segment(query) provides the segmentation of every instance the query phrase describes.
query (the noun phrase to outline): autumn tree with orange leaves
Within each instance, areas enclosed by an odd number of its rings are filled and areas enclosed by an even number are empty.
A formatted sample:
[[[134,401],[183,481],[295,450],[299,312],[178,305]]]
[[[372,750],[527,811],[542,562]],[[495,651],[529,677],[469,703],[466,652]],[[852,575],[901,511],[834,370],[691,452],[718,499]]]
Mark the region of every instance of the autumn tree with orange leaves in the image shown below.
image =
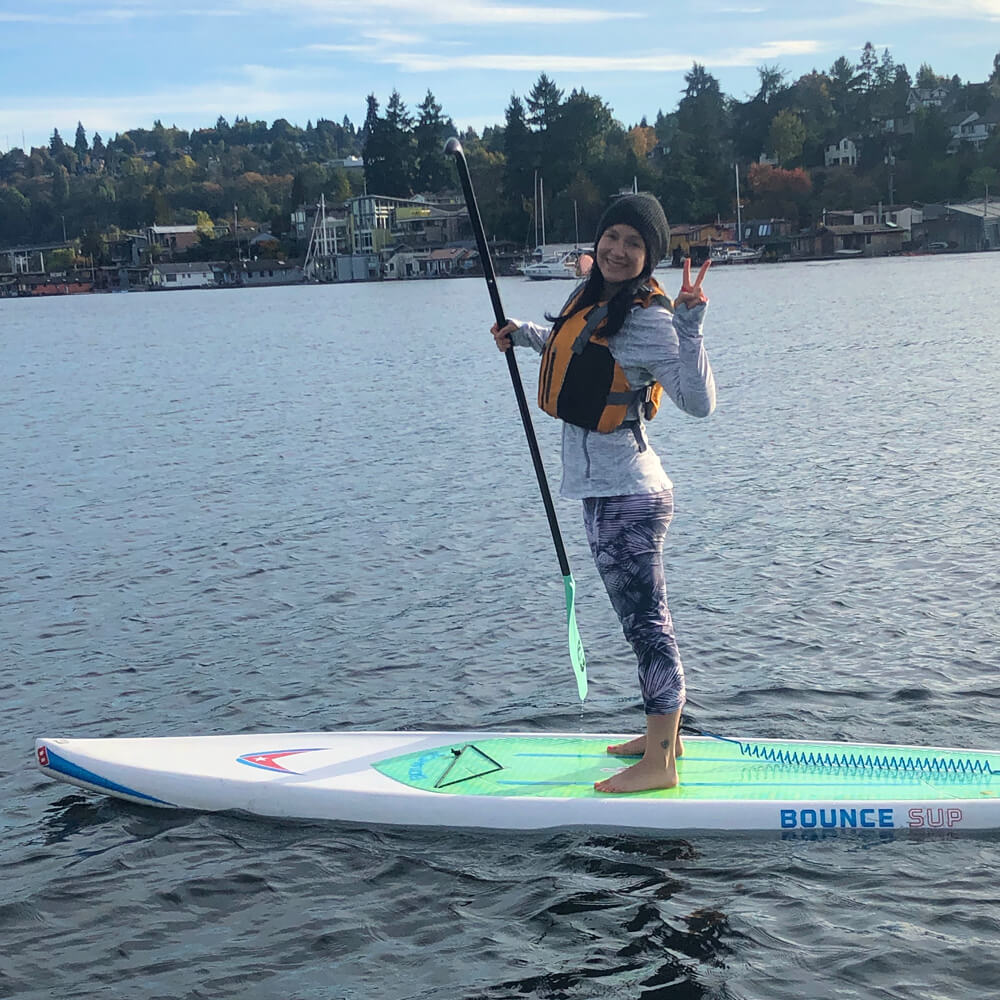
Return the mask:
[[[747,211],[750,216],[757,218],[787,219],[796,225],[800,225],[800,217],[808,202],[812,189],[812,182],[809,174],[803,168],[785,169],[765,164],[752,164],[747,172],[751,196]],[[808,226],[808,218],[802,222]]]

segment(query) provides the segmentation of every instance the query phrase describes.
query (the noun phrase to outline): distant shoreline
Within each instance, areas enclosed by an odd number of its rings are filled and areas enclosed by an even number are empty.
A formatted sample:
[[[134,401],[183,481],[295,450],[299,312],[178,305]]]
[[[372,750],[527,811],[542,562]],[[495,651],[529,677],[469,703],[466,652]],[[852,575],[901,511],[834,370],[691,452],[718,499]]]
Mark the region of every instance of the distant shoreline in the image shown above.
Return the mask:
[[[180,284],[170,287],[140,284],[127,288],[102,287],[90,280],[71,279],[58,281],[38,282],[29,287],[22,281],[14,291],[14,282],[3,283],[4,276],[0,274],[0,299],[21,299],[60,298],[77,295],[95,295],[138,293],[169,293],[183,291],[247,290],[273,287],[402,284],[465,279],[482,279],[482,272],[478,270],[468,273],[392,278],[387,277],[347,281],[287,280],[266,280],[238,283],[224,283]],[[906,258],[967,256],[977,254],[1000,254],[1000,248],[986,250],[962,250],[958,249],[906,251],[896,254],[873,256],[854,256],[832,255],[734,263],[713,262],[713,270],[752,269],[792,264],[838,263]],[[521,278],[530,284],[543,283],[562,284],[566,279],[533,279],[517,274],[501,274],[506,278]],[[657,267],[658,273],[680,270],[678,266]]]

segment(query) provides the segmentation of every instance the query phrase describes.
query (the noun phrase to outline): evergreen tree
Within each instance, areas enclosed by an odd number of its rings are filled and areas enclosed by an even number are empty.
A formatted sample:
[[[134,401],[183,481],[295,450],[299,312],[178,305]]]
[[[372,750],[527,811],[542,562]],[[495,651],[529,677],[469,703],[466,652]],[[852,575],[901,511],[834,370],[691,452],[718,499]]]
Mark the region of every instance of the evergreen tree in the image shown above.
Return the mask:
[[[905,64],[898,64],[895,68],[891,91],[891,109],[894,117],[901,118],[906,114],[906,106],[913,83]]]
[[[685,74],[685,97],[691,101],[706,96],[713,98],[721,98],[721,93],[718,80],[708,72],[703,65],[694,62],[691,70]]]
[[[600,98],[589,95],[586,91],[574,89],[560,107],[558,114],[540,138],[548,155],[542,161],[547,187],[554,195],[564,189],[579,172],[588,170],[591,165],[602,158],[607,138],[614,125],[614,120],[610,109]],[[568,226],[569,218],[563,222]]]
[[[865,45],[856,68],[860,89],[868,94],[875,89],[877,81],[878,57],[873,44],[869,41]]]
[[[369,133],[364,148],[365,172],[369,193],[402,198],[411,196],[415,169],[415,155],[412,128],[413,120],[397,90],[393,90],[386,108],[385,117],[377,117],[377,105],[373,97],[369,97],[369,116],[364,126]],[[372,122],[371,115],[374,107],[376,116]]]
[[[365,120],[359,134],[360,141],[363,148],[366,146],[378,123],[380,106],[378,101],[374,93],[368,95],[367,100],[367,107]]]
[[[946,78],[935,73],[930,64],[923,62],[919,68],[916,79],[916,87],[920,89],[930,90],[947,83]]]
[[[454,167],[444,155],[443,145],[455,131],[454,123],[442,115],[442,108],[429,89],[424,100],[418,107],[418,119],[414,129],[416,168],[416,190],[434,192],[443,190],[454,183]]]
[[[878,77],[879,59],[873,44],[869,41],[865,44],[856,68],[857,72],[856,78],[858,93],[858,119],[856,125],[858,133],[867,140],[863,145],[863,150],[871,154],[880,155],[878,151],[878,143],[873,143],[869,140],[881,138],[881,127],[876,119],[878,108]]]
[[[75,138],[74,149],[81,163],[89,152],[89,147],[86,133],[82,125],[82,123],[78,122]]]
[[[414,124],[414,120],[406,104],[398,90],[394,88],[387,103],[385,117],[388,122],[401,131],[410,132]]]
[[[563,167],[559,145],[562,135],[555,128],[561,114],[563,93],[546,74],[542,73],[525,99],[527,111],[527,123],[533,130],[532,144],[534,148],[534,159],[545,191],[546,219],[549,215],[547,208],[553,197],[569,179],[569,174]]]
[[[535,156],[533,137],[526,120],[524,104],[516,94],[512,94],[505,112],[505,124],[503,140],[504,166],[502,186],[504,195],[503,229],[517,240],[529,241],[526,237],[533,211]]]
[[[687,132],[678,129],[672,136],[669,155],[663,159],[660,175],[655,179],[653,193],[659,197],[668,219],[674,223],[683,222],[694,222],[707,217],[702,214],[705,201],[706,181],[699,173],[695,156],[691,148],[693,143],[692,138]],[[713,218],[716,211],[711,211],[707,218]]]
[[[548,129],[558,117],[562,101],[563,93],[543,71],[526,98],[527,107],[529,114],[527,118],[528,124],[541,131]]]
[[[742,103],[734,102],[732,109],[734,144],[738,159],[745,161],[756,161],[768,145],[770,127],[779,106],[787,97],[790,89],[784,84],[785,73],[779,66],[765,64],[757,68],[759,83],[758,91],[749,102]]]
[[[892,86],[895,76],[896,67],[892,56],[888,48],[884,48],[881,60],[874,72],[876,85],[880,89],[886,89]]]
[[[676,119],[676,114],[664,114],[662,110],[658,110],[654,125],[657,136],[658,142],[665,150],[669,150],[672,140],[677,128]]]
[[[386,106],[385,120],[390,141],[395,153],[393,160],[393,180],[390,186],[399,193],[399,197],[406,197],[413,193],[416,169],[415,142],[413,134],[414,121],[398,90],[394,89]]]
[[[759,87],[756,98],[769,106],[788,88],[785,82],[786,72],[776,64],[771,65],[765,64],[757,68],[759,80]]]
[[[685,77],[686,89],[678,107],[677,120],[679,135],[675,137],[675,146],[683,138],[681,145],[686,156],[690,158],[698,180],[685,183],[686,188],[698,191],[697,199],[686,207],[685,217],[691,219],[710,218],[718,214],[727,214],[731,211],[735,194],[730,180],[732,159],[726,106],[717,79],[705,70],[705,66],[695,63]]]
[[[49,149],[50,155],[54,157],[56,156],[65,149],[65,144],[61,137],[57,128],[53,130],[53,132],[49,142]]]

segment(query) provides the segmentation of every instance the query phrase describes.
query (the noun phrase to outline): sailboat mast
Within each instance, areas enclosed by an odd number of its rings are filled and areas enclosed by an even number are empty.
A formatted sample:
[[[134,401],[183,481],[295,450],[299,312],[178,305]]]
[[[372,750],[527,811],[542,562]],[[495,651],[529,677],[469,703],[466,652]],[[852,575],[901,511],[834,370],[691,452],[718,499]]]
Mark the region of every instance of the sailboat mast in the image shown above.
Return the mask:
[[[736,183],[736,197],[737,219],[737,245],[742,248],[742,229],[741,208],[738,163],[734,163],[734,167]]]
[[[544,179],[539,177],[539,185],[541,209],[541,226],[542,246],[544,246],[546,242],[545,229],[545,218],[544,195]]]
[[[533,189],[534,205],[534,222],[535,240],[534,238],[535,247],[539,246],[539,231],[538,208],[538,172],[536,168],[534,172],[534,185]]]

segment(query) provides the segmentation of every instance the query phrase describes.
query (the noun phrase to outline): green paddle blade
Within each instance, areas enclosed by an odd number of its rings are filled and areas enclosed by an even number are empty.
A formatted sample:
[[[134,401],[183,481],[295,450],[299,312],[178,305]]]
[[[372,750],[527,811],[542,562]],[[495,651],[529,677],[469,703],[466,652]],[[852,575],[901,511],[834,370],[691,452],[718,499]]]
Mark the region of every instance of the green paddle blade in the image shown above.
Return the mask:
[[[575,582],[571,574],[564,576],[564,582],[567,610],[568,636],[571,660],[577,683],[579,697],[581,701],[585,700],[588,690],[585,653],[577,625],[575,610]]]

